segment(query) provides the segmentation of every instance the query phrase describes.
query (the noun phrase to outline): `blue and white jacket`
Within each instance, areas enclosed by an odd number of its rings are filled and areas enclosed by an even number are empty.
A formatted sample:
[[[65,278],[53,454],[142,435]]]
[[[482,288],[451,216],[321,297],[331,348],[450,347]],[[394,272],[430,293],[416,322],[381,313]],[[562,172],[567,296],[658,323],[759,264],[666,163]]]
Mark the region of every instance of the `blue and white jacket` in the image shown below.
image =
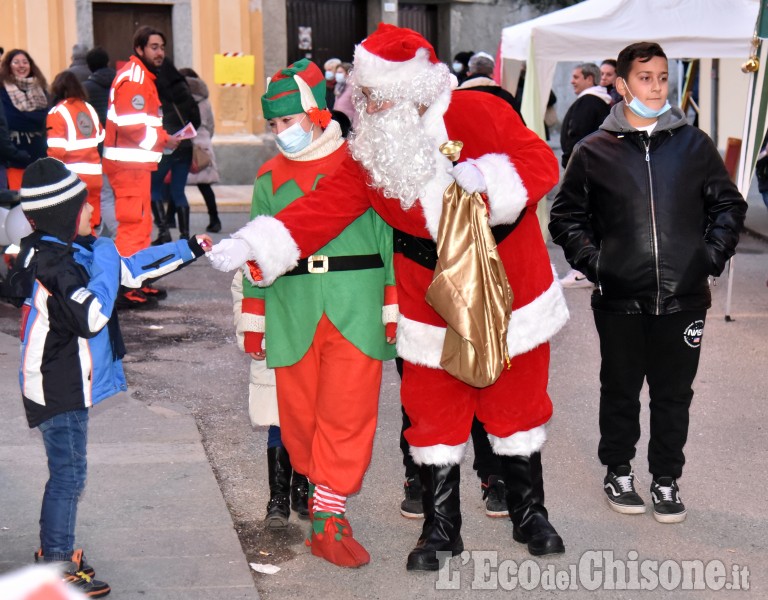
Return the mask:
[[[174,271],[204,254],[195,238],[148,248],[126,258],[119,255],[113,241],[107,238],[79,237],[69,246],[60,240],[44,234],[32,234],[26,239],[18,258],[22,266],[19,273],[27,277],[31,285],[31,292],[22,306],[20,385],[29,425],[33,428],[60,412],[88,407],[127,388],[121,361],[124,351],[120,330],[113,312],[120,285],[135,288],[141,287],[148,279],[154,279]]]

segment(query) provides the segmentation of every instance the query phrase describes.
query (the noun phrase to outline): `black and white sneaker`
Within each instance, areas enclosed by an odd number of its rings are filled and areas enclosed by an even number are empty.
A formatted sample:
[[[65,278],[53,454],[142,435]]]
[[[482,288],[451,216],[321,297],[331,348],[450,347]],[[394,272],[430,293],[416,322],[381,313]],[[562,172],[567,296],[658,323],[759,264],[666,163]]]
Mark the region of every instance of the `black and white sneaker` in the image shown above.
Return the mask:
[[[658,477],[652,483],[650,488],[654,510],[654,516],[657,521],[661,523],[678,523],[684,521],[687,515],[687,511],[680,497],[679,488],[675,479],[671,477]]]
[[[487,516],[493,518],[500,518],[509,516],[506,498],[506,494],[504,481],[496,475],[490,475],[487,483],[482,483],[481,488],[485,505],[485,511]]]
[[[636,491],[634,485],[635,476],[630,465],[620,465],[611,470],[609,470],[604,480],[604,489],[610,507],[617,512],[624,514],[643,514],[646,510],[645,504],[643,500]]]
[[[404,499],[401,503],[400,510],[401,515],[410,519],[420,519],[424,517],[422,498],[422,486],[418,476],[414,476],[406,479],[404,486]]]

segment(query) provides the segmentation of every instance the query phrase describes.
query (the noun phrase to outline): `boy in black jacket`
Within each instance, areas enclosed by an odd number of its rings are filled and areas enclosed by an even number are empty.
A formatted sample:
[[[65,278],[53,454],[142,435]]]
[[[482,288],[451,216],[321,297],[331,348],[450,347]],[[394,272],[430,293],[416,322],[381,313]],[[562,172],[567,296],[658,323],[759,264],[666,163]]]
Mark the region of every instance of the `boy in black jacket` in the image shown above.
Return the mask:
[[[82,551],[75,548],[75,527],[78,501],[86,480],[88,408],[106,398],[127,389],[121,363],[124,349],[114,307],[120,285],[139,288],[146,279],[168,274],[204,254],[202,245],[210,245],[210,238],[206,236],[147,249],[127,258],[119,255],[112,239],[91,237],[90,220],[92,209],[88,203],[85,185],[57,159],[43,158],[30,165],[24,173],[20,194],[22,208],[34,231],[22,241],[15,269],[10,278],[16,296],[26,298],[22,308],[20,386],[29,426],[40,429],[48,458],[49,477],[43,498],[40,521],[41,548],[35,553],[35,560],[60,564],[66,581],[88,597],[102,597],[110,592],[109,584],[93,579],[94,569],[86,564]]]
[[[676,481],[682,474],[692,396],[707,308],[711,306],[708,277],[720,275],[728,259],[734,254],[747,205],[730,179],[717,149],[706,134],[688,124],[682,112],[668,104],[667,57],[657,43],[639,42],[626,47],[618,56],[616,88],[625,100],[615,105],[599,130],[576,145],[552,209],[549,228],[554,242],[562,246],[568,262],[597,285],[591,299],[601,350],[600,442],[597,455],[608,470],[603,485],[610,507],[623,514],[645,513],[645,503],[636,491],[631,463],[640,434],[640,390],[646,378],[649,386],[651,422],[648,461],[653,479],[650,490],[656,520],[663,523],[683,522],[687,514]]]

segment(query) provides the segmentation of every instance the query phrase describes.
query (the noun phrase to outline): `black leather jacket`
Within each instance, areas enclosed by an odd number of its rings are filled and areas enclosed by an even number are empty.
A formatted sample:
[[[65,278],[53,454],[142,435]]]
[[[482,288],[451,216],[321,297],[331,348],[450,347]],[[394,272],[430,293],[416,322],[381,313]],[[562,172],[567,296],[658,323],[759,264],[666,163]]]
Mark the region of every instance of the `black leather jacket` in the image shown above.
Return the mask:
[[[717,148],[706,134],[687,124],[682,112],[675,107],[661,116],[651,136],[630,126],[623,113],[624,102],[614,106],[599,131],[582,140],[575,148],[552,208],[549,229],[555,243],[562,246],[568,262],[598,285],[592,297],[592,309],[629,314],[663,314],[708,308],[711,304],[708,276],[718,276],[735,250],[744,219],[747,205],[728,175]]]

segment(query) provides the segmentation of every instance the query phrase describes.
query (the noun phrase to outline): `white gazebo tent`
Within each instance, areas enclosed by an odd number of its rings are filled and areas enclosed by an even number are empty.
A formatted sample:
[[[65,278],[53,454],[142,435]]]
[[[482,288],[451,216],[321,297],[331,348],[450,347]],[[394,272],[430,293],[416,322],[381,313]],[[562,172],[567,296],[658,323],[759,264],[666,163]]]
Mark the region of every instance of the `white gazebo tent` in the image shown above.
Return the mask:
[[[501,58],[527,62],[526,83],[522,101],[522,113],[528,125],[543,137],[543,115],[558,61],[593,60],[597,57],[615,57],[622,48],[635,41],[654,41],[660,44],[669,58],[746,58],[749,54],[760,0],[586,0],[579,4],[503,29],[501,43]]]

